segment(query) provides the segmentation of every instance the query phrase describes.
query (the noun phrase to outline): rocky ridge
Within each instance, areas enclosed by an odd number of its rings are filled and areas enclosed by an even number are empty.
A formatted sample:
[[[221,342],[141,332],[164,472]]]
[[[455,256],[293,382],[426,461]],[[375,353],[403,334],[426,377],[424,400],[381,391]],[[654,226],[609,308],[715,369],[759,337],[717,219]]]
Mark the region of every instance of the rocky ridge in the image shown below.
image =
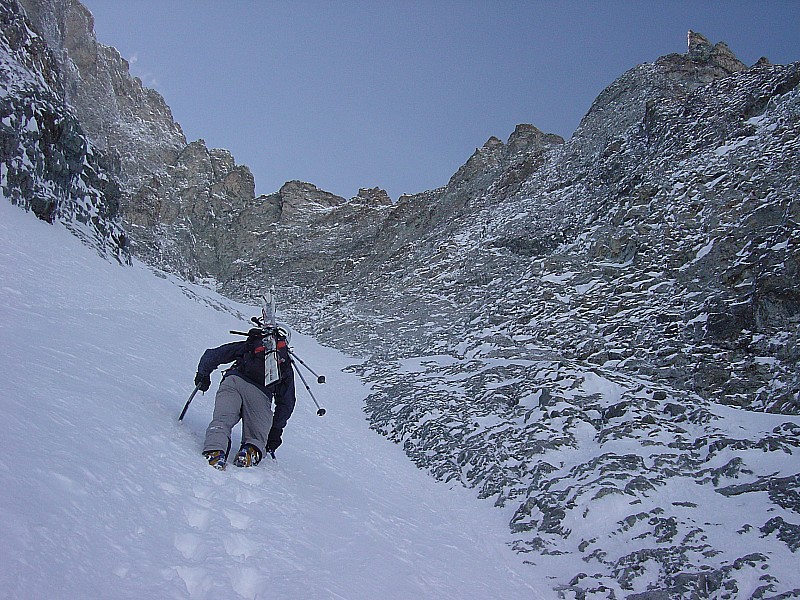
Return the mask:
[[[247,166],[237,165],[228,150],[207,148],[202,139],[189,143],[162,96],[131,75],[128,62],[113,48],[97,42],[92,13],[77,0],[21,0],[21,4],[33,27],[48,44],[61,74],[61,95],[74,111],[91,141],[107,158],[110,173],[120,184],[120,209],[132,250],[139,258],[155,267],[178,273],[188,278],[224,279],[229,276],[227,270],[238,258],[230,255],[231,240],[228,232],[242,229],[237,217],[243,213],[253,220],[270,219],[269,207],[260,215],[258,209],[263,203],[263,197],[256,200],[254,179]]]
[[[442,189],[400,199],[376,227],[370,221],[368,242],[333,256],[311,286],[286,290],[299,305],[287,313],[322,338],[365,358],[358,371],[375,386],[366,408],[374,428],[402,445],[417,463],[442,479],[464,483],[509,512],[516,549],[556,571],[576,555],[575,577],[556,586],[564,597],[774,597],[798,593],[800,585],[785,568],[798,546],[798,474],[790,459],[798,454],[798,419],[778,416],[761,430],[740,424],[755,417],[724,410],[723,405],[790,415],[798,415],[798,163],[798,88],[800,64],[742,66],[727,48],[690,33],[691,52],[633,68],[601,94],[570,141],[539,140],[518,152],[492,137]]]
[[[525,150],[526,160],[492,170],[496,155],[511,146],[492,139],[474,155],[445,188],[402,199],[389,213],[377,232],[369,234],[371,254],[341,259],[361,264],[342,280],[333,264],[316,284],[338,301],[339,289],[347,285],[364,292],[347,294],[353,305],[369,304],[369,297],[388,287],[403,291],[411,303],[457,305],[466,325],[484,312],[492,322],[505,324],[508,336],[530,336],[570,357],[657,377],[725,403],[797,415],[799,381],[794,367],[797,363],[796,229],[797,63],[784,67],[765,64],[714,79],[718,66],[686,68],[686,56],[673,55],[630,71],[603,92],[569,143]],[[320,317],[334,324],[340,317],[334,307],[323,309]],[[480,163],[483,180],[471,180],[469,173],[471,164]],[[679,375],[689,363],[698,365],[690,379]],[[702,354],[681,355],[686,348],[705,348]],[[485,287],[493,278],[498,280],[490,292]],[[731,365],[744,367],[742,379]]]

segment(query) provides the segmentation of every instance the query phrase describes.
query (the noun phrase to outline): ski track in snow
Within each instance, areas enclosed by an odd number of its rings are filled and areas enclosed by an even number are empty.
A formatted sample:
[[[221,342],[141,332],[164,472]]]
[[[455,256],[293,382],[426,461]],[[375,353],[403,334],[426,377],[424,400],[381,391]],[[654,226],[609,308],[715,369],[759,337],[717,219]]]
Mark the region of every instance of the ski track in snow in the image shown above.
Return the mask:
[[[59,226],[46,225],[0,198],[0,332],[0,410],[2,414],[0,596],[11,598],[248,598],[302,599],[423,598],[550,598],[555,594],[507,547],[508,529],[502,513],[465,490],[437,482],[413,466],[398,447],[370,430],[361,405],[368,391],[355,376],[340,371],[353,361],[296,333],[291,341],[298,354],[329,379],[324,386],[313,385],[316,396],[329,412],[322,419],[298,380],[298,406],[286,429],[277,463],[267,460],[254,469],[213,471],[200,455],[203,433],[210,418],[219,371],[209,394],[196,396],[182,424],[176,419],[191,390],[196,364],[203,349],[232,340],[227,330],[244,328],[242,318],[257,312],[181,281],[158,277],[139,264],[130,269],[106,262]],[[192,300],[182,287],[214,304],[230,306],[230,314]]]

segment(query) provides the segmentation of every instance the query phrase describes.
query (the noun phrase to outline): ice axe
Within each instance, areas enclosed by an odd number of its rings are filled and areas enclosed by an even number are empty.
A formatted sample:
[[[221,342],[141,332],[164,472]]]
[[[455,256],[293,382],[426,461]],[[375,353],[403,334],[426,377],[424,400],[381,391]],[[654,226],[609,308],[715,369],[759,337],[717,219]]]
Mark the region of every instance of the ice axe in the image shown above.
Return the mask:
[[[188,408],[194,397],[199,390],[199,384],[195,386],[193,391],[189,397],[182,410],[179,417],[179,423],[183,419],[188,409]]]

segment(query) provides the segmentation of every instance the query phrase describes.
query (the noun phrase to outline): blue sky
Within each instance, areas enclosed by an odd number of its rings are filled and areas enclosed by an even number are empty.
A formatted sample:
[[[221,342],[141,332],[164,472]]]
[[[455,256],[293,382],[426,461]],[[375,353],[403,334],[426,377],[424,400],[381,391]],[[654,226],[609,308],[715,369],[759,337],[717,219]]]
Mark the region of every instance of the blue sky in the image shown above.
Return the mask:
[[[725,41],[742,61],[750,65],[765,55],[775,64],[800,60],[800,1],[686,1],[652,2],[624,0],[546,2],[437,0],[271,2],[251,0],[83,0],[94,15],[98,41],[117,48],[131,63],[131,72],[163,95],[189,140],[203,138],[209,146],[227,148],[254,172],[258,194],[276,191],[286,180],[299,179],[348,198],[361,187],[384,187],[393,198],[441,186],[491,134],[505,140],[519,122],[568,138],[601,90],[629,68],[672,52],[685,52],[687,30],[700,31],[713,42]]]

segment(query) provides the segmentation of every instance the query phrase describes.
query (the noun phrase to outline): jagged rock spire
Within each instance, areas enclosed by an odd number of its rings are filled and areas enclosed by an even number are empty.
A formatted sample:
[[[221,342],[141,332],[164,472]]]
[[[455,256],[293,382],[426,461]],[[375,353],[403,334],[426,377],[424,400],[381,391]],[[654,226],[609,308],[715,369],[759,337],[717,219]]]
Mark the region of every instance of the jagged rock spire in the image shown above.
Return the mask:
[[[689,30],[687,38],[688,48],[688,53],[691,58],[697,60],[708,60],[714,47],[706,37],[699,33]]]
[[[720,42],[714,45],[704,36],[700,33],[689,30],[687,38],[688,48],[688,55],[691,60],[698,63],[706,64],[720,68],[729,73],[739,72],[747,69],[747,66],[738,59],[725,42]]]

